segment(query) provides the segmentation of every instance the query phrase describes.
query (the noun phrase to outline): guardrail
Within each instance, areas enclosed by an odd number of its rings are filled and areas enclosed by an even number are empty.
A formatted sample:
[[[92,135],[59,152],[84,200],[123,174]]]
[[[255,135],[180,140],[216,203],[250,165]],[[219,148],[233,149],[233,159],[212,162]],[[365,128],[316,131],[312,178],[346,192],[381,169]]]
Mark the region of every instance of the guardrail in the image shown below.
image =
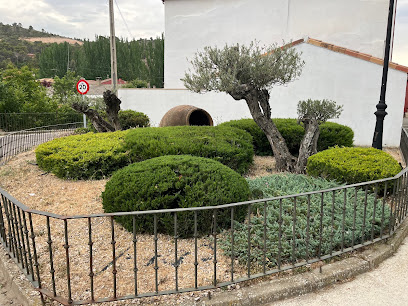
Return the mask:
[[[42,143],[61,137],[72,135],[76,129],[83,126],[83,122],[76,122],[72,123],[68,123],[41,127],[24,130],[10,133],[0,136],[0,165],[4,164],[17,154],[28,150]]]
[[[408,180],[406,167],[396,177],[306,193],[214,206],[153,211],[144,211],[66,216],[30,209],[1,189],[0,214],[0,236],[2,244],[43,298],[48,297],[65,305],[115,301],[216,288],[315,263],[367,246],[390,237],[407,216],[407,188]],[[151,218],[152,233],[137,233],[137,223],[140,218]],[[179,230],[183,225],[181,219],[192,223],[190,238],[181,238]],[[209,213],[212,219],[212,227],[206,229],[200,228],[200,217]],[[128,217],[133,231],[127,232],[114,219]],[[240,207],[247,207],[246,220],[238,223],[236,213]],[[172,232],[162,232],[161,222],[172,222]],[[229,224],[228,228],[221,230],[221,224]]]

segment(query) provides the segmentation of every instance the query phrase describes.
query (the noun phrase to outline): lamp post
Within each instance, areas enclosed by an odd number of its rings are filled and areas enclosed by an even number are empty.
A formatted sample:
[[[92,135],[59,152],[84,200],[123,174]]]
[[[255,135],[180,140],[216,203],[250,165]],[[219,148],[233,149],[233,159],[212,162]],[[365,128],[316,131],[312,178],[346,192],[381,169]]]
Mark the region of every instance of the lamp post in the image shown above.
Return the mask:
[[[383,70],[381,90],[380,98],[379,102],[376,106],[377,110],[374,114],[376,115],[376,124],[373,138],[372,147],[382,150],[383,126],[384,118],[388,113],[384,110],[388,107],[385,102],[386,91],[388,72],[389,63],[390,55],[390,46],[392,34],[393,21],[394,7],[395,0],[390,0],[388,18],[387,33],[386,38],[384,59],[383,66]]]

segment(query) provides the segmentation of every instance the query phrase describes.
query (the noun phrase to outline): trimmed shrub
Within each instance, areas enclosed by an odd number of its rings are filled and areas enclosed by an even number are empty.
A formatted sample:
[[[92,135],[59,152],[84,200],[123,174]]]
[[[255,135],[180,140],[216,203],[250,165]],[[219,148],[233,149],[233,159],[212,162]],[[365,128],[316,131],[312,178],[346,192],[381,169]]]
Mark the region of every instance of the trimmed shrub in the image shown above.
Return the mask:
[[[353,143],[354,133],[351,128],[346,126],[331,122],[324,122],[320,127],[320,135],[318,141],[317,147],[318,151],[322,151],[334,146],[349,147],[353,147]]]
[[[318,150],[320,151],[336,145],[341,146],[352,146],[354,134],[350,127],[331,122],[324,122],[320,127],[320,135],[318,141]],[[219,126],[229,126],[238,128],[248,131],[253,137],[253,142],[255,154],[263,156],[266,155],[273,155],[270,145],[265,135],[262,131],[252,119],[242,119],[240,120],[234,120],[220,124]],[[296,119],[273,119],[273,120],[286,142],[290,152],[294,155],[297,155],[299,150],[300,144],[304,135],[304,128],[302,125],[298,124]]]
[[[321,177],[343,183],[351,184],[375,180],[391,177],[396,175],[401,171],[401,167],[396,160],[387,153],[377,149],[371,148],[344,148],[336,147],[318,153],[308,158],[307,166],[307,174],[316,177]]]
[[[204,158],[182,155],[175,156],[163,156],[130,165],[116,172],[106,185],[105,190],[102,194],[104,211],[108,213],[196,207],[212,206],[248,200],[250,192],[247,181],[233,170],[216,161]],[[191,237],[194,232],[194,212],[182,212],[177,214],[177,221],[178,234],[182,237]],[[204,210],[197,213],[197,228],[199,233],[208,233],[213,226],[212,211]],[[174,234],[174,214],[158,214],[157,231],[163,233]],[[139,233],[153,233],[154,229],[153,215],[142,215],[136,217],[135,230]],[[217,228],[225,228],[230,226],[230,209],[217,210]],[[133,216],[122,216],[115,219],[129,231],[133,233]],[[244,220],[246,213],[246,206],[236,209],[236,220]]]
[[[130,163],[129,157],[124,147],[124,138],[127,132],[119,131],[112,133],[89,133],[81,135],[77,135],[56,139],[38,146],[36,150],[36,157],[38,166],[42,169],[53,173],[60,178],[73,179],[98,179],[103,178],[109,175],[114,171],[123,167]]]
[[[267,201],[266,267],[271,268],[277,267],[279,256],[282,264],[297,262],[309,258],[317,257],[319,253],[323,256],[342,249],[342,241],[344,249],[355,244],[370,240],[372,231],[375,238],[388,230],[391,212],[388,205],[380,205],[374,194],[368,191],[366,206],[365,203],[366,195],[364,190],[351,188],[346,193],[342,190],[326,193],[323,198],[323,213],[321,217],[322,198],[320,193],[310,195],[310,209],[308,209],[308,196],[296,196],[296,211],[294,211],[294,198],[282,199],[282,205],[280,209],[280,200]],[[296,174],[281,174],[249,180],[250,190],[262,191],[265,198],[297,194],[305,192],[322,190],[342,186],[335,182]],[[264,238],[264,210],[262,202],[258,208],[254,204],[253,211],[257,210],[257,214],[251,217],[251,229],[248,228],[248,222],[234,222],[234,257],[243,264],[248,264],[248,232],[250,230],[251,244],[250,260],[252,265],[262,266],[263,262]],[[225,231],[219,238],[219,245],[227,256],[231,256],[231,231]],[[279,242],[279,221],[280,211],[282,211],[281,240]],[[344,196],[346,196],[344,215],[344,232],[343,229],[343,218]],[[293,218],[296,212],[296,224],[294,228]],[[279,252],[279,243],[281,243],[281,252]],[[373,213],[375,209],[375,218],[373,221]],[[358,204],[354,210],[354,203]],[[320,241],[320,232],[323,236]]]
[[[120,110],[118,114],[119,121],[121,126],[122,130],[126,130],[131,128],[142,127],[149,127],[150,125],[150,121],[149,117],[145,114],[141,112],[137,112],[132,110]]]
[[[187,126],[138,129],[130,130],[125,139],[126,145],[126,149],[129,150],[130,157],[133,162],[142,161],[151,158],[166,155],[181,155],[185,154],[209,158],[216,160],[242,174],[246,172],[253,160],[253,155],[252,138],[249,134],[242,130],[228,127]]]

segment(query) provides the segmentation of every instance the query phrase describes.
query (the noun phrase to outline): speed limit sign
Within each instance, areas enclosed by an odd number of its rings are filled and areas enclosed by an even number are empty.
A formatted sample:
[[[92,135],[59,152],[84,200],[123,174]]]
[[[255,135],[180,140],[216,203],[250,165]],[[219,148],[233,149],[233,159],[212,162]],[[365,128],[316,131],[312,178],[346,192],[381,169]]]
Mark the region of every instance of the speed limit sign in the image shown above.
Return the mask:
[[[83,95],[87,93],[89,90],[89,83],[85,80],[79,80],[77,83],[76,87],[78,92]]]

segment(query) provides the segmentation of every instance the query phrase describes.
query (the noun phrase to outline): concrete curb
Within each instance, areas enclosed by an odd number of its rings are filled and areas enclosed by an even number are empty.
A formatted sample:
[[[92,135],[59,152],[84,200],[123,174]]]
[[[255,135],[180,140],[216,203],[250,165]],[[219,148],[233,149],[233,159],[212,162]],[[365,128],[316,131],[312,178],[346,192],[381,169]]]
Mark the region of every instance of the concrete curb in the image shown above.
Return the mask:
[[[399,247],[408,234],[408,217],[401,225],[391,238],[378,242],[352,257],[322,266],[322,273],[320,273],[318,268],[309,272],[288,276],[266,281],[255,285],[221,292],[215,292],[210,299],[206,298],[195,305],[200,305],[228,306],[233,305],[258,305],[272,302],[309,293],[340,281],[345,281],[360,274],[375,269],[381,263],[397,251]]]
[[[10,257],[6,252],[2,245],[0,248],[0,270],[3,277],[7,284],[7,289],[12,291],[21,305],[34,306],[42,305],[40,297],[39,292],[34,289],[31,283],[27,280],[25,275],[21,271],[15,262]]]

